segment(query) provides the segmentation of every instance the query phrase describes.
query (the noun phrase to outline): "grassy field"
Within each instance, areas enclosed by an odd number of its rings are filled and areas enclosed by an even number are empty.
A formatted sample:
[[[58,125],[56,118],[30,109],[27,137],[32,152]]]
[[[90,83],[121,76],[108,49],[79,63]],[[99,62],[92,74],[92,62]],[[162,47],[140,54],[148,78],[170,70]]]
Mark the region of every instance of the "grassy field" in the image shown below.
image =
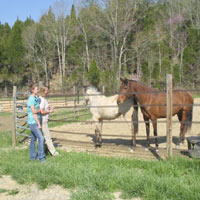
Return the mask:
[[[159,161],[141,160],[122,158],[113,158],[93,155],[85,153],[77,153],[73,152],[69,153],[59,150],[61,156],[55,157],[47,156],[47,162],[42,164],[38,161],[29,161],[29,148],[16,150],[11,147],[11,132],[0,132],[0,175],[11,175],[14,180],[21,184],[27,184],[36,183],[43,189],[53,184],[57,184],[67,188],[71,189],[72,193],[71,199],[74,200],[98,200],[113,199],[113,193],[120,191],[121,193],[121,198],[129,199],[135,197],[139,197],[143,199],[161,200],[167,199],[180,200],[187,199],[200,200],[200,195],[199,189],[200,187],[200,161],[192,159],[174,158],[169,160]]]
[[[190,199],[195,200],[200,200],[200,160],[176,157],[169,160],[155,161],[129,158],[111,157],[98,156],[86,153],[67,152],[59,150],[61,156],[55,157],[47,156],[46,162],[41,164],[39,161],[29,161],[29,151],[28,147],[24,149],[17,148],[17,149],[12,148],[12,135],[11,131],[0,132],[0,176],[5,175],[11,175],[14,180],[21,184],[28,184],[37,183],[39,187],[43,189],[55,184],[70,189],[72,193],[71,200],[99,200],[114,199],[113,192],[121,192],[121,198],[128,199],[136,197],[147,200],[186,200]],[[61,110],[53,114],[51,119],[57,120],[63,117],[63,120],[79,121],[88,119],[91,117],[87,110],[82,112],[83,116],[76,118],[71,110],[65,111]],[[58,126],[65,122],[61,122],[51,121],[50,127]],[[0,193],[5,192],[0,187]],[[18,193],[18,191],[10,191],[13,193]],[[9,115],[4,113],[3,116]],[[18,144],[20,147],[22,144]]]
[[[63,125],[63,124],[79,122],[79,121],[83,121],[87,120],[91,118],[91,112],[90,114],[89,110],[83,109],[84,110],[79,110],[77,116],[74,114],[74,110],[73,109],[69,109],[67,110],[59,110],[53,113],[50,118],[49,126],[50,128]],[[62,121],[59,121],[60,120]]]
[[[12,116],[12,113],[10,112],[0,112],[0,116]]]

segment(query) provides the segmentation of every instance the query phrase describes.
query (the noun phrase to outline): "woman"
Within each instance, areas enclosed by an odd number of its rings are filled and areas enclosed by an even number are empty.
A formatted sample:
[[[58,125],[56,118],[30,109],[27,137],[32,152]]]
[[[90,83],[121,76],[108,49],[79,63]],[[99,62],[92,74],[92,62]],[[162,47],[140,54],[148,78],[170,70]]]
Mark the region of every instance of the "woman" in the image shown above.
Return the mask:
[[[30,159],[33,160],[39,159],[41,162],[45,162],[44,143],[44,138],[41,131],[40,114],[39,101],[38,103],[39,98],[37,96],[38,91],[38,87],[37,85],[33,85],[30,90],[31,94],[28,99],[27,103],[28,117],[28,124],[31,131],[30,151]],[[38,138],[38,152],[36,152],[35,145],[35,143]]]
[[[51,134],[50,134],[48,126],[49,114],[54,112],[54,111],[53,107],[50,107],[46,98],[45,98],[48,94],[49,91],[47,87],[43,87],[41,90],[40,95],[41,93],[40,100],[40,109],[42,116],[42,129],[43,135],[45,139],[48,149],[52,156],[56,156],[60,154],[56,151],[56,150],[54,146],[51,138]]]

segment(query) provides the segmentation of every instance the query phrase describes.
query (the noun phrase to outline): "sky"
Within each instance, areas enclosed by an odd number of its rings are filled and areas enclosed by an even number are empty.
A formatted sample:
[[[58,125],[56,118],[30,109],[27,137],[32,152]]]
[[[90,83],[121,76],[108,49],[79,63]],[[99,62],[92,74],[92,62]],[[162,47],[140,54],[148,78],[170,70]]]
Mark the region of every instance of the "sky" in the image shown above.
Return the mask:
[[[55,2],[59,1],[57,0],[0,0],[0,20],[1,24],[5,24],[6,22],[12,27],[16,20],[18,19],[22,21],[24,21],[28,18],[26,17],[31,17],[36,23],[44,13],[48,11],[49,7],[49,6],[53,6]],[[67,4],[67,5],[70,9],[73,1],[74,0],[64,0]]]

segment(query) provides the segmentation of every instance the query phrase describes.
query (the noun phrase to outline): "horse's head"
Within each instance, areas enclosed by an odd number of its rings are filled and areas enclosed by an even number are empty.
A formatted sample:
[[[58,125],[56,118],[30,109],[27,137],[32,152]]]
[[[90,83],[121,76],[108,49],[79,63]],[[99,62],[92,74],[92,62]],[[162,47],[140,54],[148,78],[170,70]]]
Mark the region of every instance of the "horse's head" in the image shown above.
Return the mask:
[[[124,102],[132,96],[129,85],[129,83],[128,79],[124,79],[120,78],[121,82],[121,84],[119,94],[117,101],[118,105],[122,104]]]
[[[85,90],[85,95],[84,96],[86,105],[88,105],[88,102],[92,100],[94,98],[96,98],[102,93],[98,92],[98,90],[96,88],[92,87],[87,87]]]

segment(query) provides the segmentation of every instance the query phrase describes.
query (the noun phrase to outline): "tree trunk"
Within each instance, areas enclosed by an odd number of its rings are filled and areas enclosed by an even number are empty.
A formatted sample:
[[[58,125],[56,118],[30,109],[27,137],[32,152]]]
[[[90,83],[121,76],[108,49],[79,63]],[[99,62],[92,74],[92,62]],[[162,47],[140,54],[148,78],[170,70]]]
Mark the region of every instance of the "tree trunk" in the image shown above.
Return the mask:
[[[61,87],[63,85],[63,81],[62,76],[63,78],[62,74],[62,70],[61,59],[61,55],[59,46],[59,42],[57,41],[56,43],[58,56],[59,66],[60,80]]]
[[[45,58],[44,65],[45,73],[45,77],[46,81],[45,79],[45,84],[48,88],[49,85],[48,74],[48,68],[46,59]]]

